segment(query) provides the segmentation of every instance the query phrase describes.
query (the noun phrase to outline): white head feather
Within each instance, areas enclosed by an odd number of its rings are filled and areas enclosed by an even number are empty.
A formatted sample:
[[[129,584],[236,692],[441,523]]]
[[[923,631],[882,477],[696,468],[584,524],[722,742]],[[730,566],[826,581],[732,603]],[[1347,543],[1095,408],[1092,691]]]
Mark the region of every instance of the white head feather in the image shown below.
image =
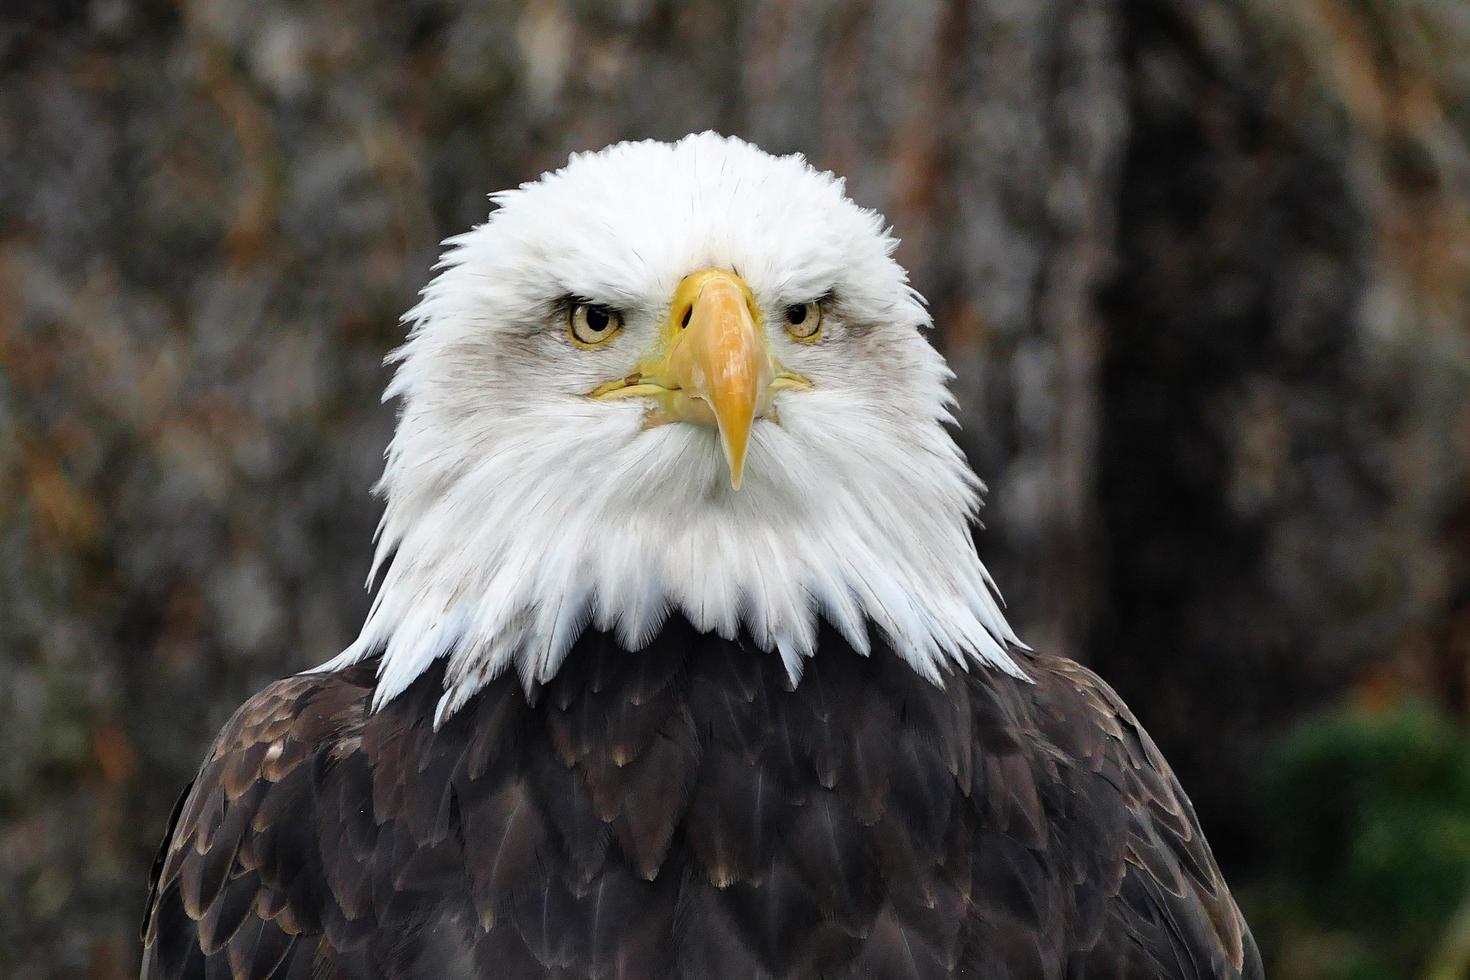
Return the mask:
[[[376,704],[394,697],[439,657],[449,657],[441,719],[498,672],[514,667],[528,684],[549,679],[584,626],[614,631],[625,648],[641,648],[675,612],[698,628],[733,638],[744,629],[758,647],[779,653],[794,683],[814,648],[819,615],[865,653],[871,623],[916,670],[938,682],[945,665],[985,664],[1021,676],[1005,647],[1015,642],[969,533],[982,489],[945,427],[953,422],[948,368],[920,332],[930,319],[892,254],[896,245],[879,216],[847,200],[841,179],[813,170],[801,156],[774,157],[745,142],[704,132],[672,144],[638,141],[574,156],[563,169],[495,197],[489,221],[449,241],[437,275],[405,318],[413,324],[385,398],[401,398],[401,415],[378,491],[387,499],[373,572],[383,577],[360,637],[327,667],[337,668],[383,651]],[[802,345],[772,329],[769,342],[782,363],[812,380],[813,388],[778,394],[779,418],[755,422],[740,491],[732,490],[716,431],[682,422],[645,429],[641,400],[593,401],[588,391],[629,373],[654,344],[680,279],[704,266],[732,269],[745,280],[770,321],[789,305],[829,296],[820,342]],[[624,330],[603,348],[582,349],[569,342],[561,305],[570,295],[622,310]]]

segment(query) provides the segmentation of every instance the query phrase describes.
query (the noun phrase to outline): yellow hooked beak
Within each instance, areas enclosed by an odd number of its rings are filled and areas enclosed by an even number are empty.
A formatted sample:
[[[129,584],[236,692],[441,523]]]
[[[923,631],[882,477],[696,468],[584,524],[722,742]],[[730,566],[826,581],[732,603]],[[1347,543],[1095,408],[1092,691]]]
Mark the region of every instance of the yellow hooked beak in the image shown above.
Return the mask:
[[[725,270],[705,269],[685,277],[677,287],[657,352],[630,376],[599,386],[590,396],[602,399],[639,396],[653,399],[659,408],[650,421],[682,421],[717,427],[733,489],[740,489],[751,430],[755,419],[769,413],[775,392],[783,388],[811,386],[805,378],[780,369],[771,353],[760,323],[760,311],[748,286],[739,276]]]

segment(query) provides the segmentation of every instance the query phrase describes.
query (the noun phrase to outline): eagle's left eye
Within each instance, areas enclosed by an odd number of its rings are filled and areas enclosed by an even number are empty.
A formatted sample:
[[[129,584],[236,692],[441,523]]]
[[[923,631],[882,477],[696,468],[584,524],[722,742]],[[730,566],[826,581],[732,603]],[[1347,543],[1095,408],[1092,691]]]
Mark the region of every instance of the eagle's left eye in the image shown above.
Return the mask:
[[[806,343],[812,343],[817,339],[822,323],[822,304],[818,301],[811,301],[806,303],[789,305],[785,310],[784,317],[788,334],[794,339]]]
[[[568,326],[569,334],[575,343],[584,347],[595,347],[605,343],[618,333],[622,325],[622,317],[617,311],[601,304],[583,303],[575,303],[568,310]]]

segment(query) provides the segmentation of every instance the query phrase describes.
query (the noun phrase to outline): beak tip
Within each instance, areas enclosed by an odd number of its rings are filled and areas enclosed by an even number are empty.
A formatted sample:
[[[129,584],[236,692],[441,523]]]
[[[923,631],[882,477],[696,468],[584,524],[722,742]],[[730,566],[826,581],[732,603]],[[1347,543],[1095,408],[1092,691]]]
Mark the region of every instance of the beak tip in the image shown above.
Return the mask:
[[[750,412],[748,418],[742,417],[732,421],[725,421],[729,417],[724,413],[716,413],[722,424],[718,425],[720,442],[730,481],[731,491],[739,491],[742,485],[745,466],[747,462],[751,428],[754,422],[754,412]]]
[[[743,482],[744,454],[742,453],[737,456],[727,451],[726,456],[727,467],[732,491],[740,491]]]

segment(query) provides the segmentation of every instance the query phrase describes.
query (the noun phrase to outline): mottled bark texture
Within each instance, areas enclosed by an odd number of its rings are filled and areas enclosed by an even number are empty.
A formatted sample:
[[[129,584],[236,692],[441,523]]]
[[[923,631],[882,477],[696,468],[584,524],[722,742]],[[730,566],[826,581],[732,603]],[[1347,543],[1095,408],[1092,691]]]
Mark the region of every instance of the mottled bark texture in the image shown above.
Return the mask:
[[[980,544],[1031,643],[1090,663],[1121,691],[1175,765],[1233,882],[1260,871],[1263,815],[1250,805],[1253,764],[1286,724],[1346,691],[1421,690],[1463,709],[1470,647],[1470,358],[1468,343],[1470,19],[1456,0],[876,0],[372,2],[365,0],[17,0],[0,19],[0,661],[0,944],[15,975],[129,975],[149,859],[175,795],[232,709],[269,680],[332,655],[357,628],[376,506],[367,495],[392,421],[379,362],[444,236],[484,217],[484,192],[532,177],[574,148],[716,126],[845,172],[854,198],[887,211],[958,376],[966,449],[992,489]]]

